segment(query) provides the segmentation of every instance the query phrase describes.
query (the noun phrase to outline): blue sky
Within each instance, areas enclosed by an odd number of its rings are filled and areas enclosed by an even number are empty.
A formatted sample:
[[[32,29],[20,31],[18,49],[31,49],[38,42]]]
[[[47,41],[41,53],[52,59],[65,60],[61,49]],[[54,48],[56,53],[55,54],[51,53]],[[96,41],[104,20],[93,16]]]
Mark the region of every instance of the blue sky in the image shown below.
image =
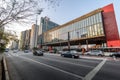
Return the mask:
[[[50,9],[46,8],[44,10],[39,17],[42,17],[47,16],[51,19],[50,20],[59,24],[60,24],[60,25],[70,21],[74,19],[90,12],[96,9],[101,8],[109,4],[113,3],[116,17],[117,24],[119,29],[119,33],[120,31],[120,0],[60,0],[60,5],[59,7],[51,8]],[[12,30],[18,31],[18,35],[21,31],[28,29],[30,29],[32,25],[32,24],[28,26],[26,26],[15,24],[15,27],[12,27]]]
[[[90,12],[96,9],[101,8],[109,4],[113,3],[116,17],[117,24],[119,29],[119,33],[120,31],[120,0],[62,0],[59,7],[57,7],[54,9],[45,9],[43,13],[42,12],[41,16],[47,16],[51,18],[49,19],[59,24],[63,24],[67,22],[69,22],[69,21],[81,16]]]

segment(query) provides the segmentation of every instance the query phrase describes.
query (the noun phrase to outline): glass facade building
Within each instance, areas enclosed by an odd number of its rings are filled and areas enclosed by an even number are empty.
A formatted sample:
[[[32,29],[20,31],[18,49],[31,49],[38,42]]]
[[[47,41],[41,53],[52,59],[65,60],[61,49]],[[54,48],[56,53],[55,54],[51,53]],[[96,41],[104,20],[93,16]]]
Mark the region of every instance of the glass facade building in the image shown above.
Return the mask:
[[[95,44],[97,47],[99,44],[99,47],[104,47],[109,46],[107,47],[114,46],[119,46],[120,44],[120,40],[117,25],[114,12],[113,4],[110,4],[102,8],[97,9],[89,13],[75,19],[71,21],[59,26],[49,30],[45,32],[44,33],[44,45],[46,45],[50,47],[56,47],[63,46],[63,47],[68,45],[68,41],[70,41],[70,44],[71,46],[76,45],[80,45],[78,44],[84,45]],[[113,31],[114,29],[114,33]]]
[[[70,35],[70,40],[83,39],[81,38],[85,39],[83,38],[89,38],[93,37],[102,36],[104,35],[104,31],[103,26],[102,16],[101,12],[99,12],[95,14],[88,17],[86,17],[82,19],[81,18],[83,17],[78,18],[80,19],[75,22],[75,21],[70,22],[72,23],[64,26],[61,26],[63,27],[59,26],[60,28],[46,32],[44,36],[46,36],[45,38],[45,42],[55,42],[64,41],[68,40],[68,31]]]
[[[38,38],[37,45],[39,45],[39,46],[43,44],[44,42],[44,38],[43,33],[55,27],[59,26],[57,23],[50,21],[51,20],[47,17],[41,17],[40,24],[40,26],[38,28]]]

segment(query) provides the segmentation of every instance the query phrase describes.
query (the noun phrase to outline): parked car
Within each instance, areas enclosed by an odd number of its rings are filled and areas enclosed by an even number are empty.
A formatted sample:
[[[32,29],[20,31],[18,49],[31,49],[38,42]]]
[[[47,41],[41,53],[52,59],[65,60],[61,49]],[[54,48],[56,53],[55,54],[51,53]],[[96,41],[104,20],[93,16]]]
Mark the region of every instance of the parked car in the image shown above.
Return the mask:
[[[120,57],[120,52],[115,52],[111,54],[110,53],[110,57]]]
[[[28,53],[30,51],[28,50],[24,50],[24,53]]]
[[[100,56],[104,56],[104,55],[103,51],[99,50],[92,50],[85,53],[87,55],[91,55]]]
[[[79,53],[76,51],[63,51],[61,54],[61,56],[66,57],[75,58],[79,58]]]
[[[33,55],[39,56],[43,56],[43,52],[40,50],[33,50]]]

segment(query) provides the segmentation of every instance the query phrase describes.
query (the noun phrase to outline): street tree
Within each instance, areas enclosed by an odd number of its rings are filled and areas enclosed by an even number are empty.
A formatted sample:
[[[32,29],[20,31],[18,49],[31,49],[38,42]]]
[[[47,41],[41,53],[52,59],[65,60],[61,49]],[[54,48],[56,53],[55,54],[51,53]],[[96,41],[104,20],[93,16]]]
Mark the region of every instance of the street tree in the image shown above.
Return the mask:
[[[8,37],[8,33],[2,32],[4,31],[0,30],[0,52],[2,52],[6,49],[5,48],[9,41]]]
[[[48,5],[47,6],[48,8],[53,7],[59,6],[58,5],[60,0],[0,0],[0,37],[0,41],[3,40],[7,42],[5,45],[7,44],[9,40],[16,40],[15,38],[17,37],[11,34],[5,33],[4,32],[1,28],[2,28],[7,25],[8,26],[9,24],[16,23],[16,22],[19,23],[24,23],[29,22],[30,18],[34,16],[36,15],[34,14],[40,15],[44,8],[40,5],[43,3]]]
[[[6,25],[11,24],[17,22],[17,23],[21,22],[25,22],[29,20],[30,17],[35,15],[35,14],[36,10],[39,12],[44,11],[41,9],[43,9],[41,5],[43,3],[48,4],[48,7],[53,7],[58,6],[59,2],[59,0],[0,0],[0,28],[5,26]],[[36,14],[40,14],[38,13],[36,13]]]

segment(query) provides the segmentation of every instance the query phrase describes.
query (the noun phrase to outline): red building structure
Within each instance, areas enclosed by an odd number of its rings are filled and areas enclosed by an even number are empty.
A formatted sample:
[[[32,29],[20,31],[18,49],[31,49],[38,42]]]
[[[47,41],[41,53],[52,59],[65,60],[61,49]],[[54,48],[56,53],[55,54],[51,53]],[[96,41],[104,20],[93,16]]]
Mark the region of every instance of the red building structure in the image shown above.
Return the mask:
[[[111,5],[108,5],[102,8],[103,12],[102,11],[103,19],[104,31],[105,31],[107,46],[110,47],[119,47],[120,45],[120,41],[118,29],[117,25],[114,11],[113,4],[109,4]]]

